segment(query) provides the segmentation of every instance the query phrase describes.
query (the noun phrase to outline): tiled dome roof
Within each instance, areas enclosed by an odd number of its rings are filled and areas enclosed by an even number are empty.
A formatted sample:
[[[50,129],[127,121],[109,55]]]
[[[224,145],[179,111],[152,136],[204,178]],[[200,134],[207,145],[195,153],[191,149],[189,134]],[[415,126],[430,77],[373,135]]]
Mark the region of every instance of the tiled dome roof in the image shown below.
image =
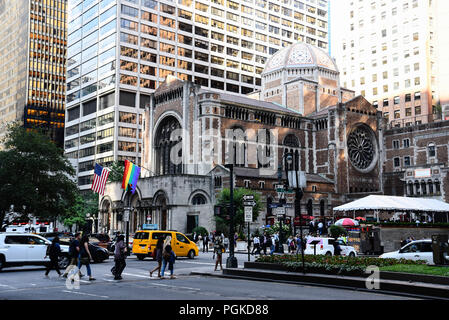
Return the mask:
[[[321,67],[326,68],[332,71],[338,72],[338,69],[335,63],[325,51],[319,48],[302,42],[298,42],[280,50],[273,55],[267,62],[263,74],[268,73],[278,69],[289,68],[314,67]]]

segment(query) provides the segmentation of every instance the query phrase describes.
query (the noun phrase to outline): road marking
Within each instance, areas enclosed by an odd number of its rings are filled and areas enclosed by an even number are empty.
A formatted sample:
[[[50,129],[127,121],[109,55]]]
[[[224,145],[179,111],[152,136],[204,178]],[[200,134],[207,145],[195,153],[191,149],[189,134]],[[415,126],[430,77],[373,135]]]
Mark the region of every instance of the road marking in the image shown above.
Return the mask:
[[[6,285],[0,284],[0,287],[7,287],[13,289],[18,289],[10,285]]]
[[[85,295],[89,296],[105,298],[109,298],[108,296],[104,296],[92,294],[86,293],[75,291],[62,290],[62,292],[64,292],[74,294]]]
[[[143,276],[145,275],[141,275],[126,273],[121,273],[124,275],[135,276],[137,277],[150,278],[149,275]]]

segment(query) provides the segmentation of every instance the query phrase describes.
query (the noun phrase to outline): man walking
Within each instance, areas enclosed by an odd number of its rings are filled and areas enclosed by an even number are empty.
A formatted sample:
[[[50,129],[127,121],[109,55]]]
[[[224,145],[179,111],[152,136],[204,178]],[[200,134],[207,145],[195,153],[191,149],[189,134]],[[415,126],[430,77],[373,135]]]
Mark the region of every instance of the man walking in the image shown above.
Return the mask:
[[[256,254],[260,254],[260,240],[258,236],[254,236],[253,243],[253,248],[251,254],[255,255],[254,254],[254,251],[256,251]]]
[[[69,265],[64,272],[63,277],[67,277],[69,272],[74,268],[77,268],[79,255],[80,251],[80,243],[81,233],[79,232],[75,234],[75,237],[70,244],[69,249],[69,255],[71,260]],[[78,270],[80,277],[82,277],[80,270]]]
[[[206,252],[208,252],[208,249],[209,237],[206,233],[203,237],[203,253]]]

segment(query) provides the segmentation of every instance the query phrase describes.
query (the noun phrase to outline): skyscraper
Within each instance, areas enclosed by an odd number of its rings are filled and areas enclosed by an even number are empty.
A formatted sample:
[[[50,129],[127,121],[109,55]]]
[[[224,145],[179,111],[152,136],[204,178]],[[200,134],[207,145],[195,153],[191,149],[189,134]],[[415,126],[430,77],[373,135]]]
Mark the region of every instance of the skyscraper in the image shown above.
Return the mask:
[[[392,127],[407,126],[441,120],[441,105],[443,112],[448,99],[449,82],[448,74],[449,68],[445,54],[449,48],[446,34],[449,26],[447,20],[449,2],[442,0],[425,1],[413,0],[397,0],[393,1],[379,0],[363,0],[359,1],[345,0],[338,0],[338,6],[335,5],[333,31],[334,51],[340,71],[343,85],[355,90],[357,94],[362,94],[379,109]]]
[[[0,66],[2,77],[0,81],[0,137],[5,135],[6,125],[14,121],[21,121],[26,128],[39,127],[45,129],[53,140],[62,147],[63,143],[64,112],[65,106],[65,64],[66,42],[66,0],[28,1],[4,1],[0,2]]]
[[[306,1],[286,0],[281,1],[249,0],[234,1],[228,0],[181,0],[175,1],[133,0],[127,1],[115,0],[89,1],[69,0],[67,106],[65,145],[66,152],[78,169],[78,183],[81,189],[89,189],[92,178],[92,170],[95,162],[107,165],[113,161],[128,159],[139,165],[142,140],[142,114],[152,92],[170,75],[183,80],[189,80],[199,85],[236,94],[246,94],[260,88],[262,71],[268,58],[278,50],[300,40],[327,50],[328,43],[327,0]]]

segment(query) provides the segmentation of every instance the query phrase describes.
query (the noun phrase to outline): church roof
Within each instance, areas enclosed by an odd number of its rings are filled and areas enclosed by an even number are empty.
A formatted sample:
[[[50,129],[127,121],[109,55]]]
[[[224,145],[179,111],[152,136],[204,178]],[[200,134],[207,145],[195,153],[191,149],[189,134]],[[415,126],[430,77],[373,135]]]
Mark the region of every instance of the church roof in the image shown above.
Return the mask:
[[[323,50],[319,48],[303,42],[298,42],[280,50],[268,59],[263,74],[269,73],[276,70],[288,68],[315,67],[320,67],[328,69],[335,72],[339,72],[337,66],[333,59]]]

